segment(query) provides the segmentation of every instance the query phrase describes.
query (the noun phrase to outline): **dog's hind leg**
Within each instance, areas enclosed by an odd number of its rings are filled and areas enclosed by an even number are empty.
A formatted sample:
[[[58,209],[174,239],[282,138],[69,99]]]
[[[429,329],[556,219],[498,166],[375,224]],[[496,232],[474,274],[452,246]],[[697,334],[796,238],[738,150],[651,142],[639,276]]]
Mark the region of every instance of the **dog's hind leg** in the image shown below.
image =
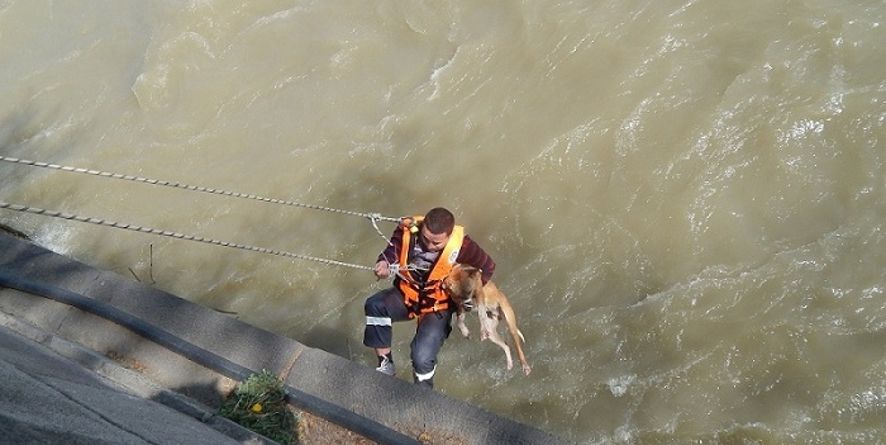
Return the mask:
[[[481,329],[484,335],[485,339],[487,338],[500,347],[505,352],[508,370],[513,369],[513,362],[510,349],[506,342],[501,338],[497,331],[498,321],[499,321],[497,316],[498,309],[485,309],[479,313],[481,322]]]
[[[479,305],[477,311],[480,319],[481,331],[481,336],[480,341],[485,340],[496,334],[498,324],[501,319],[501,315],[498,304],[494,304],[493,306]]]
[[[525,338],[518,328],[516,322],[516,315],[507,300],[503,300],[503,301],[499,308],[512,337],[517,351],[518,357],[521,362],[522,368],[525,375],[529,375],[531,371],[531,368],[527,361],[524,353],[521,344],[525,342]]]

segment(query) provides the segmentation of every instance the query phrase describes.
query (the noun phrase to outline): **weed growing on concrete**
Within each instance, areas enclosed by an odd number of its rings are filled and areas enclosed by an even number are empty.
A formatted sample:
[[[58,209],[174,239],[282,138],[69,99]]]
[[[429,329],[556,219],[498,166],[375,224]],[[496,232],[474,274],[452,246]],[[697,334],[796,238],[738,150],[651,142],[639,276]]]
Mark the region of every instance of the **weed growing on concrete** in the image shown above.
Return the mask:
[[[282,381],[267,370],[260,373],[254,374],[239,384],[235,390],[230,394],[219,410],[219,414],[253,431],[285,445],[296,444],[298,439],[296,427],[297,420],[285,401]]]

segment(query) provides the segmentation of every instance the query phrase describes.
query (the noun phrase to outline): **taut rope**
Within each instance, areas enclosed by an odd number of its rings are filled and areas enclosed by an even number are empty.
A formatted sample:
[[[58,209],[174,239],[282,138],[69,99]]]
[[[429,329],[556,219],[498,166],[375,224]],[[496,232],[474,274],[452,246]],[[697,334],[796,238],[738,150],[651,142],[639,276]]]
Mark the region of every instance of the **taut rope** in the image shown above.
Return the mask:
[[[80,216],[68,213],[8,203],[0,201],[0,209],[6,209],[14,211],[41,215],[109,227],[191,241],[255,252],[317,262],[325,264],[372,271],[372,267],[288,252],[284,251],[222,241],[198,236],[185,234],[129,224],[95,218]]]
[[[376,213],[364,213],[309,204],[225,190],[185,184],[181,183],[96,170],[53,164],[37,161],[0,156],[0,161],[17,164],[56,170],[122,180],[206,193],[260,201],[273,204],[277,204],[348,215],[361,217],[369,219],[378,234],[387,240],[387,236],[378,228],[377,221],[400,223],[401,218],[386,217]]]

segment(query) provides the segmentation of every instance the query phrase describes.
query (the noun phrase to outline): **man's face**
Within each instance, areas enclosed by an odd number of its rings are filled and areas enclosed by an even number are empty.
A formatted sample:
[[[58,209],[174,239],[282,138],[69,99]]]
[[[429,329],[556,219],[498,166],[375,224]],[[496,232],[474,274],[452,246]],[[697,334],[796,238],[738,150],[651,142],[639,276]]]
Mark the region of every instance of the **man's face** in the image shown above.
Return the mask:
[[[443,250],[449,239],[449,235],[445,233],[436,234],[432,233],[423,225],[420,232],[423,244],[429,251],[436,252]]]

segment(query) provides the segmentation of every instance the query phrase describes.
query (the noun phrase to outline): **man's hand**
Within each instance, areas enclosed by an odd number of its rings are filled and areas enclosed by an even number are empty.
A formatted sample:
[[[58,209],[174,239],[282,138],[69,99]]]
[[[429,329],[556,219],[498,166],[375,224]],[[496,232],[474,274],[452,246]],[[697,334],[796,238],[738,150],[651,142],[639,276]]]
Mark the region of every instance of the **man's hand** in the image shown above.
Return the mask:
[[[378,279],[387,279],[390,275],[390,265],[386,261],[382,260],[377,262],[374,268],[374,273]]]

